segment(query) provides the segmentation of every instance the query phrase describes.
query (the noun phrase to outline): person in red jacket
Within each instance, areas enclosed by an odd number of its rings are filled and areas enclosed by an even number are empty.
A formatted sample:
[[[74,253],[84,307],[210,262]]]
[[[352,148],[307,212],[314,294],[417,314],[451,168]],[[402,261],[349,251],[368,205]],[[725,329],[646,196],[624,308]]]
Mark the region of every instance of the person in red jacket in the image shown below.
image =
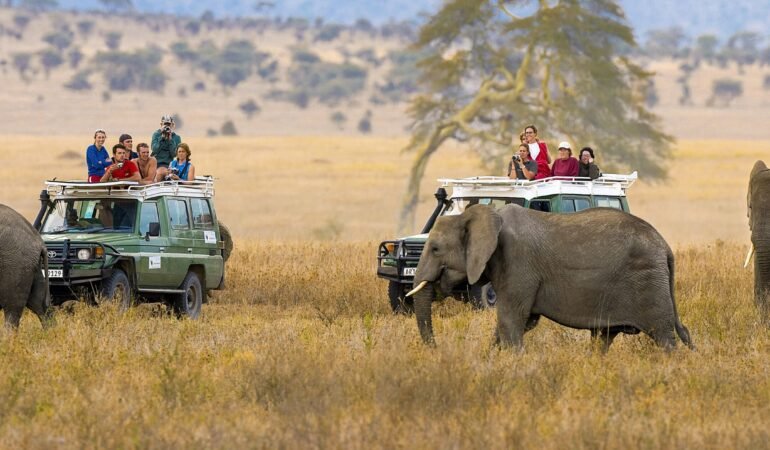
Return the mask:
[[[532,159],[536,161],[538,166],[538,171],[535,179],[541,179],[551,176],[551,170],[549,166],[552,162],[548,149],[546,144],[537,138],[537,128],[533,125],[527,125],[524,131],[526,141],[529,146]]]
[[[569,142],[564,141],[559,144],[558,153],[558,158],[554,161],[551,169],[552,171],[552,176],[573,177],[578,177],[579,164],[578,160],[572,156],[572,152]]]

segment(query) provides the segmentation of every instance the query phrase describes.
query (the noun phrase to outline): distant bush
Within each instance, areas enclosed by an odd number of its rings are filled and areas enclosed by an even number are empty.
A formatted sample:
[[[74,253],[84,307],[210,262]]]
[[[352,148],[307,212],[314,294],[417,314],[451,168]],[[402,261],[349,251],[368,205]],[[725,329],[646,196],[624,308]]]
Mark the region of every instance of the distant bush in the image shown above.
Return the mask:
[[[91,75],[90,71],[80,71],[75,73],[71,79],[66,83],[64,85],[65,88],[76,91],[84,91],[91,90],[92,86],[89,80],[90,75]]]
[[[251,119],[253,115],[261,111],[260,106],[252,99],[243,102],[239,104],[239,108],[247,117],[247,118]]]
[[[344,28],[342,25],[334,24],[326,24],[321,27],[315,35],[313,41],[318,41],[325,42],[332,41],[338,38]]]
[[[13,22],[16,27],[21,31],[23,32],[31,20],[31,17],[24,14],[16,14],[13,18]]]
[[[222,125],[220,130],[220,134],[223,136],[236,136],[238,133],[232,120],[226,120]]]
[[[84,38],[88,38],[94,30],[95,25],[94,21],[90,20],[82,20],[77,22],[76,26],[79,34]]]
[[[110,51],[116,51],[120,46],[122,35],[121,33],[114,31],[110,31],[105,36],[105,44]]]
[[[335,112],[331,114],[330,119],[331,122],[340,129],[343,129],[344,125],[345,124],[347,120],[347,116],[345,114],[340,111],[335,111]]]
[[[51,45],[55,48],[60,52],[69,47],[72,43],[74,39],[74,33],[70,30],[69,26],[65,26],[53,32],[47,34],[43,37],[43,41]]]
[[[735,99],[739,97],[743,94],[743,85],[741,81],[726,78],[722,78],[714,81],[712,85],[712,96],[707,101],[707,106],[720,106],[727,107]]]
[[[250,41],[244,40],[233,40],[227,43],[221,50],[210,40],[205,40],[199,44],[197,50],[190,47],[187,42],[179,41],[172,44],[170,50],[180,62],[184,62],[215,76],[218,82],[225,87],[234,87],[250,77],[256,69],[260,76],[264,78],[272,78],[277,68],[277,61],[270,61],[270,54],[258,51]]]
[[[44,70],[46,77],[50,75],[51,70],[52,70],[64,63],[64,59],[59,52],[53,49],[44,49],[39,54],[40,63]]]
[[[305,49],[295,49],[292,53],[292,62],[300,64],[314,64],[320,62],[321,60],[319,56],[313,52]]]
[[[196,92],[202,92],[206,90],[206,86],[204,82],[202,81],[198,81],[194,83],[193,88]]]
[[[12,56],[13,65],[19,73],[21,78],[26,81],[27,79],[27,71],[29,70],[31,61],[32,55],[31,53],[19,52],[21,53],[14,53]]]
[[[79,48],[73,48],[68,52],[67,57],[70,67],[74,69],[78,67],[84,56],[82,52],[81,52]]]
[[[364,115],[359,121],[357,127],[358,131],[364,134],[368,134],[372,132],[372,127],[371,123],[372,115],[371,111],[367,110]]]
[[[184,122],[181,116],[177,113],[173,113],[172,116],[173,121],[174,121],[176,131],[177,130],[181,130],[184,126]]]

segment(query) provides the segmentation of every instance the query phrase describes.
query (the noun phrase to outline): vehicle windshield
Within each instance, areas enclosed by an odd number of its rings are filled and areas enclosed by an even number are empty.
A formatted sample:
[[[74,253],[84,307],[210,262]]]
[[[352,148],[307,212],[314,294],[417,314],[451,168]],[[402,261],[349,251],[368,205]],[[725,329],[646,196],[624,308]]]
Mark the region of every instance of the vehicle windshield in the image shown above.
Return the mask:
[[[514,203],[524,207],[525,199],[521,198],[500,197],[496,198],[492,197],[459,197],[457,198],[452,198],[449,205],[443,211],[442,215],[455,215],[460,214],[469,206],[477,204],[489,205],[495,209],[498,209],[505,205]]]
[[[56,200],[53,208],[47,216],[42,229],[42,233],[93,233],[97,232],[120,233],[126,233],[133,232],[136,221],[137,201],[128,199],[78,199]]]

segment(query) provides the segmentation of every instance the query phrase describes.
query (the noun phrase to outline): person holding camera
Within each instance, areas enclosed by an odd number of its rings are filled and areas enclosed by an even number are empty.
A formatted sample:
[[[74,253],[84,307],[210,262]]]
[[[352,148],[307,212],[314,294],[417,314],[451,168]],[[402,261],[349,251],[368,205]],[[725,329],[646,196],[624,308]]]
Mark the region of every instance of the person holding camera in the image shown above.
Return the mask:
[[[100,180],[101,182],[116,181],[140,181],[140,174],[136,164],[127,158],[128,153],[126,147],[122,144],[116,144],[113,148],[113,157],[112,164],[106,169],[105,173]]]
[[[94,134],[94,143],[87,148],[86,155],[88,174],[88,182],[93,183],[99,182],[104,174],[106,169],[112,162],[107,151],[104,147],[104,143],[106,140],[106,132],[102,129],[97,129]]]
[[[538,170],[538,166],[537,162],[531,159],[530,155],[529,146],[526,144],[521,144],[518,149],[518,153],[514,154],[508,168],[508,177],[520,180],[532,180],[536,177]]]
[[[191,152],[187,143],[180,143],[176,151],[177,157],[171,163],[169,169],[169,173],[166,178],[167,180],[178,181],[190,181],[195,179],[195,169],[190,160]]]
[[[161,119],[161,127],[153,133],[151,141],[151,155],[157,160],[157,168],[156,181],[162,181],[168,173],[168,168],[171,162],[176,156],[176,152],[177,148],[182,141],[181,137],[174,132],[175,125],[173,117],[169,115],[164,115]]]

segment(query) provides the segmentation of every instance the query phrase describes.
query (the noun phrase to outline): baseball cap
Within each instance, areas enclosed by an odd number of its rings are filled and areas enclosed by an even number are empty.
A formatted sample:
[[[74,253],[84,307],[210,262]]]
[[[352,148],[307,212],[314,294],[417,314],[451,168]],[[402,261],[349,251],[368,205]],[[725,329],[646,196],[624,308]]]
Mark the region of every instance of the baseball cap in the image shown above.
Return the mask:
[[[563,141],[559,143],[558,149],[559,149],[563,148],[572,150],[570,145],[567,141]]]
[[[128,134],[123,133],[119,138],[119,143],[123,143],[126,140],[131,139],[132,141],[132,137]]]

